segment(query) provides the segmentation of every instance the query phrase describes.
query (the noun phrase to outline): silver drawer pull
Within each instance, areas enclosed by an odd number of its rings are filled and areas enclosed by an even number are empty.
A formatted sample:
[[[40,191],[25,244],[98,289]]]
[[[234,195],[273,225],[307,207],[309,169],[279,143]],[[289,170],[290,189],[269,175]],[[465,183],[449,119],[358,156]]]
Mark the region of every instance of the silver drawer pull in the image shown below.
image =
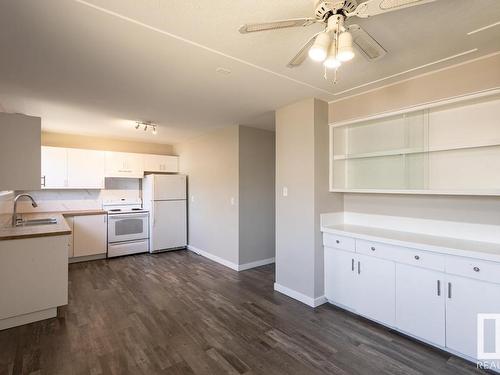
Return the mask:
[[[475,267],[472,269],[476,272],[480,272],[480,268],[476,266],[477,267]]]
[[[441,284],[440,280],[437,280],[437,296],[441,296]]]
[[[353,258],[352,261],[352,268],[351,266],[352,270],[353,272],[354,270],[354,262],[355,262]]]
[[[415,260],[419,260],[421,258],[417,255],[414,256]]]
[[[337,242],[335,243],[340,244],[340,241],[338,240],[335,241]]]
[[[371,250],[374,251],[377,249],[375,247],[371,247]]]

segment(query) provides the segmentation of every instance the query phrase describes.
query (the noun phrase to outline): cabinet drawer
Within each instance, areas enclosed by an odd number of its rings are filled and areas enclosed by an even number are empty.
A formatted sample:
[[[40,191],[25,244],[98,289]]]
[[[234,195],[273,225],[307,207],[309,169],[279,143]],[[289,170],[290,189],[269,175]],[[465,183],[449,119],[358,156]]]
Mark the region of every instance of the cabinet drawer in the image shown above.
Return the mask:
[[[355,252],[355,240],[352,238],[337,235],[328,233],[323,233],[323,242],[324,246]]]
[[[500,264],[498,263],[479,260],[471,258],[467,258],[448,256],[446,258],[446,272],[452,274],[489,282],[500,284]]]
[[[438,271],[445,271],[445,257],[441,255],[425,251],[409,248],[401,247],[374,242],[361,240],[356,240],[356,252],[361,254],[370,255],[394,261],[400,263],[421,267]]]

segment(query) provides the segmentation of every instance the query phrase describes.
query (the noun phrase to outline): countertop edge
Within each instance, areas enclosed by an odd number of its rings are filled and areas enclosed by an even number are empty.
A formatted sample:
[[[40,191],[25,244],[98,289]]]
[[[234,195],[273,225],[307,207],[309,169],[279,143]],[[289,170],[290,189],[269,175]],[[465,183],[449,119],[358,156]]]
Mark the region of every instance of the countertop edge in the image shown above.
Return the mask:
[[[363,240],[388,243],[388,244],[427,251],[440,254],[454,256],[459,256],[478,259],[487,261],[500,262],[500,253],[497,255],[484,252],[480,252],[472,250],[467,250],[445,246],[439,246],[427,244],[419,242],[413,242],[367,234],[358,233],[358,232],[332,228],[327,226],[321,227],[321,232],[354,237]],[[387,230],[388,229],[376,228],[372,228],[375,229]],[[419,233],[411,233],[417,235]]]

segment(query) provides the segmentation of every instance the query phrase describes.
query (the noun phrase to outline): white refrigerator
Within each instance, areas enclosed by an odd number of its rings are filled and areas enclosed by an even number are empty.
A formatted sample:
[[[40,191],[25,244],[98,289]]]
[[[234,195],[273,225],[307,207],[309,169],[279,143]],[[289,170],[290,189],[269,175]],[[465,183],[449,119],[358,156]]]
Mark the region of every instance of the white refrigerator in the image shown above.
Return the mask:
[[[149,235],[150,237],[150,252],[156,252],[183,248],[187,246],[187,203],[186,199],[187,193],[187,180],[185,175],[146,175],[143,181],[143,208],[149,211],[150,217],[149,223],[150,227]]]

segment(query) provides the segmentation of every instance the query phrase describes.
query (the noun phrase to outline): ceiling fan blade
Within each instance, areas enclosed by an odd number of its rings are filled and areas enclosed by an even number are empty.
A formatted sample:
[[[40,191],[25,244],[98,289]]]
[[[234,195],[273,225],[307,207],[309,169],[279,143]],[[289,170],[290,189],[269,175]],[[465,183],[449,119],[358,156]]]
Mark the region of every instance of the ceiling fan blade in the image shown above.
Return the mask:
[[[313,24],[318,21],[314,18],[299,18],[297,19],[292,19],[277,21],[261,23],[245,24],[239,28],[239,32],[243,34],[247,33],[264,31],[295,27],[305,27]]]
[[[362,18],[366,18],[380,14],[410,7],[424,4],[436,1],[437,0],[369,0],[360,4],[359,4],[353,12],[347,13],[347,17],[356,16]]]
[[[370,61],[378,60],[387,54],[387,52],[374,38],[358,25],[354,24],[347,27],[353,38],[353,41],[365,57]]]
[[[307,56],[310,48],[314,42],[316,38],[321,32],[319,32],[312,36],[301,48],[298,52],[290,61],[287,65],[287,67],[292,68],[294,68],[301,65]]]

